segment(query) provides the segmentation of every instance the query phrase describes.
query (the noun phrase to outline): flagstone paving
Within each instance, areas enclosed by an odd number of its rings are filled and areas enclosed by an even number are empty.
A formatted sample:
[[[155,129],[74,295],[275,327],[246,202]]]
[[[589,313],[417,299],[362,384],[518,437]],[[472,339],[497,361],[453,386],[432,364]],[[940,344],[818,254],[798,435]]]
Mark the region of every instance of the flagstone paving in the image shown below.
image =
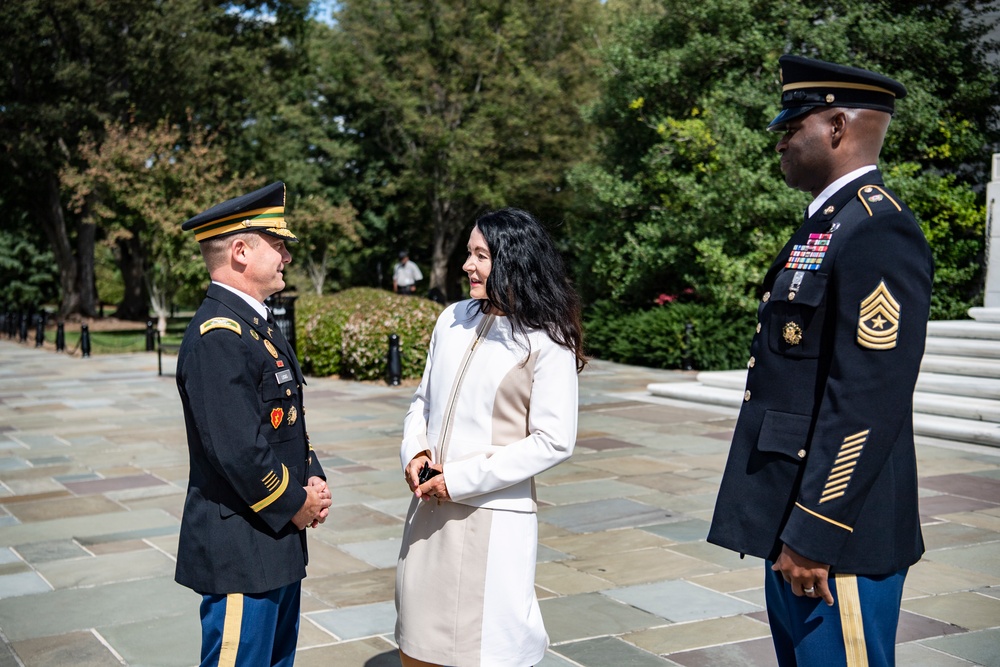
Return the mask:
[[[139,665],[189,667],[199,662],[198,596],[173,582],[177,535],[188,473],[184,426],[169,357],[161,377],[153,354],[73,357],[0,339],[0,667]],[[736,416],[733,410],[708,406],[694,407],[648,395],[647,383],[693,381],[692,373],[661,371],[596,361],[582,374],[579,441],[572,460],[539,476],[539,543],[536,588],[552,644],[540,667],[707,666],[765,667],[775,664],[763,610],[763,563],[712,546],[704,541]],[[399,667],[392,636],[394,564],[410,496],[399,471],[398,442],[412,388],[312,378],[306,394],[310,434],[328,474],[335,503],[328,522],[311,533],[309,576],[305,579],[297,666]],[[918,444],[922,519],[928,551],[907,577],[897,642],[898,664],[922,666],[1000,665],[1000,450],[926,442]]]

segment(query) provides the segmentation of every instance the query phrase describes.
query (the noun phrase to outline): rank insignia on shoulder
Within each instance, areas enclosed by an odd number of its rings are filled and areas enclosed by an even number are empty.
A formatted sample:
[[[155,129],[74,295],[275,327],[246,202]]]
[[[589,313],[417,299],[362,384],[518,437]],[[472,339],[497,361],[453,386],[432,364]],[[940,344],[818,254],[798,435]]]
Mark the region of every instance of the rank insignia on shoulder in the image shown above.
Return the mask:
[[[897,211],[901,211],[901,207],[885,190],[878,186],[868,185],[859,189],[857,195],[870,216],[874,215],[872,204],[880,205],[883,201],[890,203]]]
[[[863,347],[875,350],[887,350],[892,349],[896,346],[900,321],[900,303],[893,297],[883,279],[872,293],[867,296],[860,304],[857,337],[857,343]]]
[[[265,347],[271,356],[276,359],[278,358],[278,353],[276,349],[270,341],[265,339],[263,342]]]
[[[282,408],[274,408],[271,412],[270,416],[270,420],[273,428],[277,429],[280,425],[284,416],[284,412]]]
[[[242,332],[241,325],[237,322],[229,318],[220,317],[216,317],[203,322],[200,326],[200,334],[204,335],[208,332],[215,329],[223,329],[232,331],[240,336]]]

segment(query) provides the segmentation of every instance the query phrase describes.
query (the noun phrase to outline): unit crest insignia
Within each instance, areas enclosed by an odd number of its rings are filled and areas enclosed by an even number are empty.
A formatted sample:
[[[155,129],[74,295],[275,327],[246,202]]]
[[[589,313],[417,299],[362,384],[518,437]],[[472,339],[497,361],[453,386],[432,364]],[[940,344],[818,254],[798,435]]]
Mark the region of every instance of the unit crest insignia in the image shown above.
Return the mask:
[[[782,329],[783,340],[791,346],[798,345],[802,339],[802,330],[800,325],[794,322],[787,322]]]
[[[256,340],[259,340],[259,336],[256,330],[251,329],[250,332],[251,337]]]

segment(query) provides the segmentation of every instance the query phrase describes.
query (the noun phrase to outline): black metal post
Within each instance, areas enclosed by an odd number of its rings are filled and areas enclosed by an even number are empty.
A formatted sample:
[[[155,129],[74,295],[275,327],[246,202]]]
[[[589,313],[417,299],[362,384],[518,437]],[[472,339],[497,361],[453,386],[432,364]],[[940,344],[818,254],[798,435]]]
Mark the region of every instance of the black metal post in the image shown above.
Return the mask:
[[[21,315],[19,335],[19,342],[23,343],[27,342],[28,336],[29,318],[29,314],[26,312],[22,312]]]
[[[691,344],[692,334],[694,327],[691,322],[685,324],[683,343],[683,351],[682,366],[683,370],[693,370],[693,361],[691,357]]]
[[[145,348],[147,352],[155,350],[155,335],[156,331],[151,320],[148,320],[146,327]]]
[[[401,379],[401,357],[399,345],[399,336],[396,334],[390,334],[389,339],[388,366],[388,378],[390,385],[395,386],[400,385]]]
[[[83,358],[84,357],[89,357],[91,353],[91,339],[88,325],[84,323],[81,326],[81,332],[80,345]]]
[[[46,320],[46,314],[44,311],[36,315],[35,347],[42,347],[44,343],[44,332]]]
[[[57,326],[56,336],[55,343],[57,352],[65,351],[65,340],[64,321],[58,321]]]

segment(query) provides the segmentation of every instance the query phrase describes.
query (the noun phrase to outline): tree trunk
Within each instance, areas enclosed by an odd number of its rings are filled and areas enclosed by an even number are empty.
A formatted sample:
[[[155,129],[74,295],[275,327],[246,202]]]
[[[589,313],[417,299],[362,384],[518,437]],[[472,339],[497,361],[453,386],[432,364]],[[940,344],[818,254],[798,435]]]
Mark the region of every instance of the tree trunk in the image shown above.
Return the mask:
[[[137,234],[133,233],[129,238],[122,238],[117,241],[120,257],[119,262],[124,285],[124,292],[122,301],[118,306],[117,317],[121,319],[144,321],[148,318],[149,310],[149,299],[146,288],[144,269],[144,258],[140,242]]]
[[[41,187],[35,209],[35,215],[51,246],[59,272],[61,298],[58,318],[63,318],[80,310],[80,294],[77,287],[78,271],[76,258],[73,253],[60,200],[58,180],[53,173],[44,173],[39,176]]]
[[[77,266],[78,270],[77,285],[79,296],[79,309],[82,314],[89,317],[98,317],[98,311],[95,272],[95,251],[96,225],[89,223],[82,223],[79,228],[77,238]]]

